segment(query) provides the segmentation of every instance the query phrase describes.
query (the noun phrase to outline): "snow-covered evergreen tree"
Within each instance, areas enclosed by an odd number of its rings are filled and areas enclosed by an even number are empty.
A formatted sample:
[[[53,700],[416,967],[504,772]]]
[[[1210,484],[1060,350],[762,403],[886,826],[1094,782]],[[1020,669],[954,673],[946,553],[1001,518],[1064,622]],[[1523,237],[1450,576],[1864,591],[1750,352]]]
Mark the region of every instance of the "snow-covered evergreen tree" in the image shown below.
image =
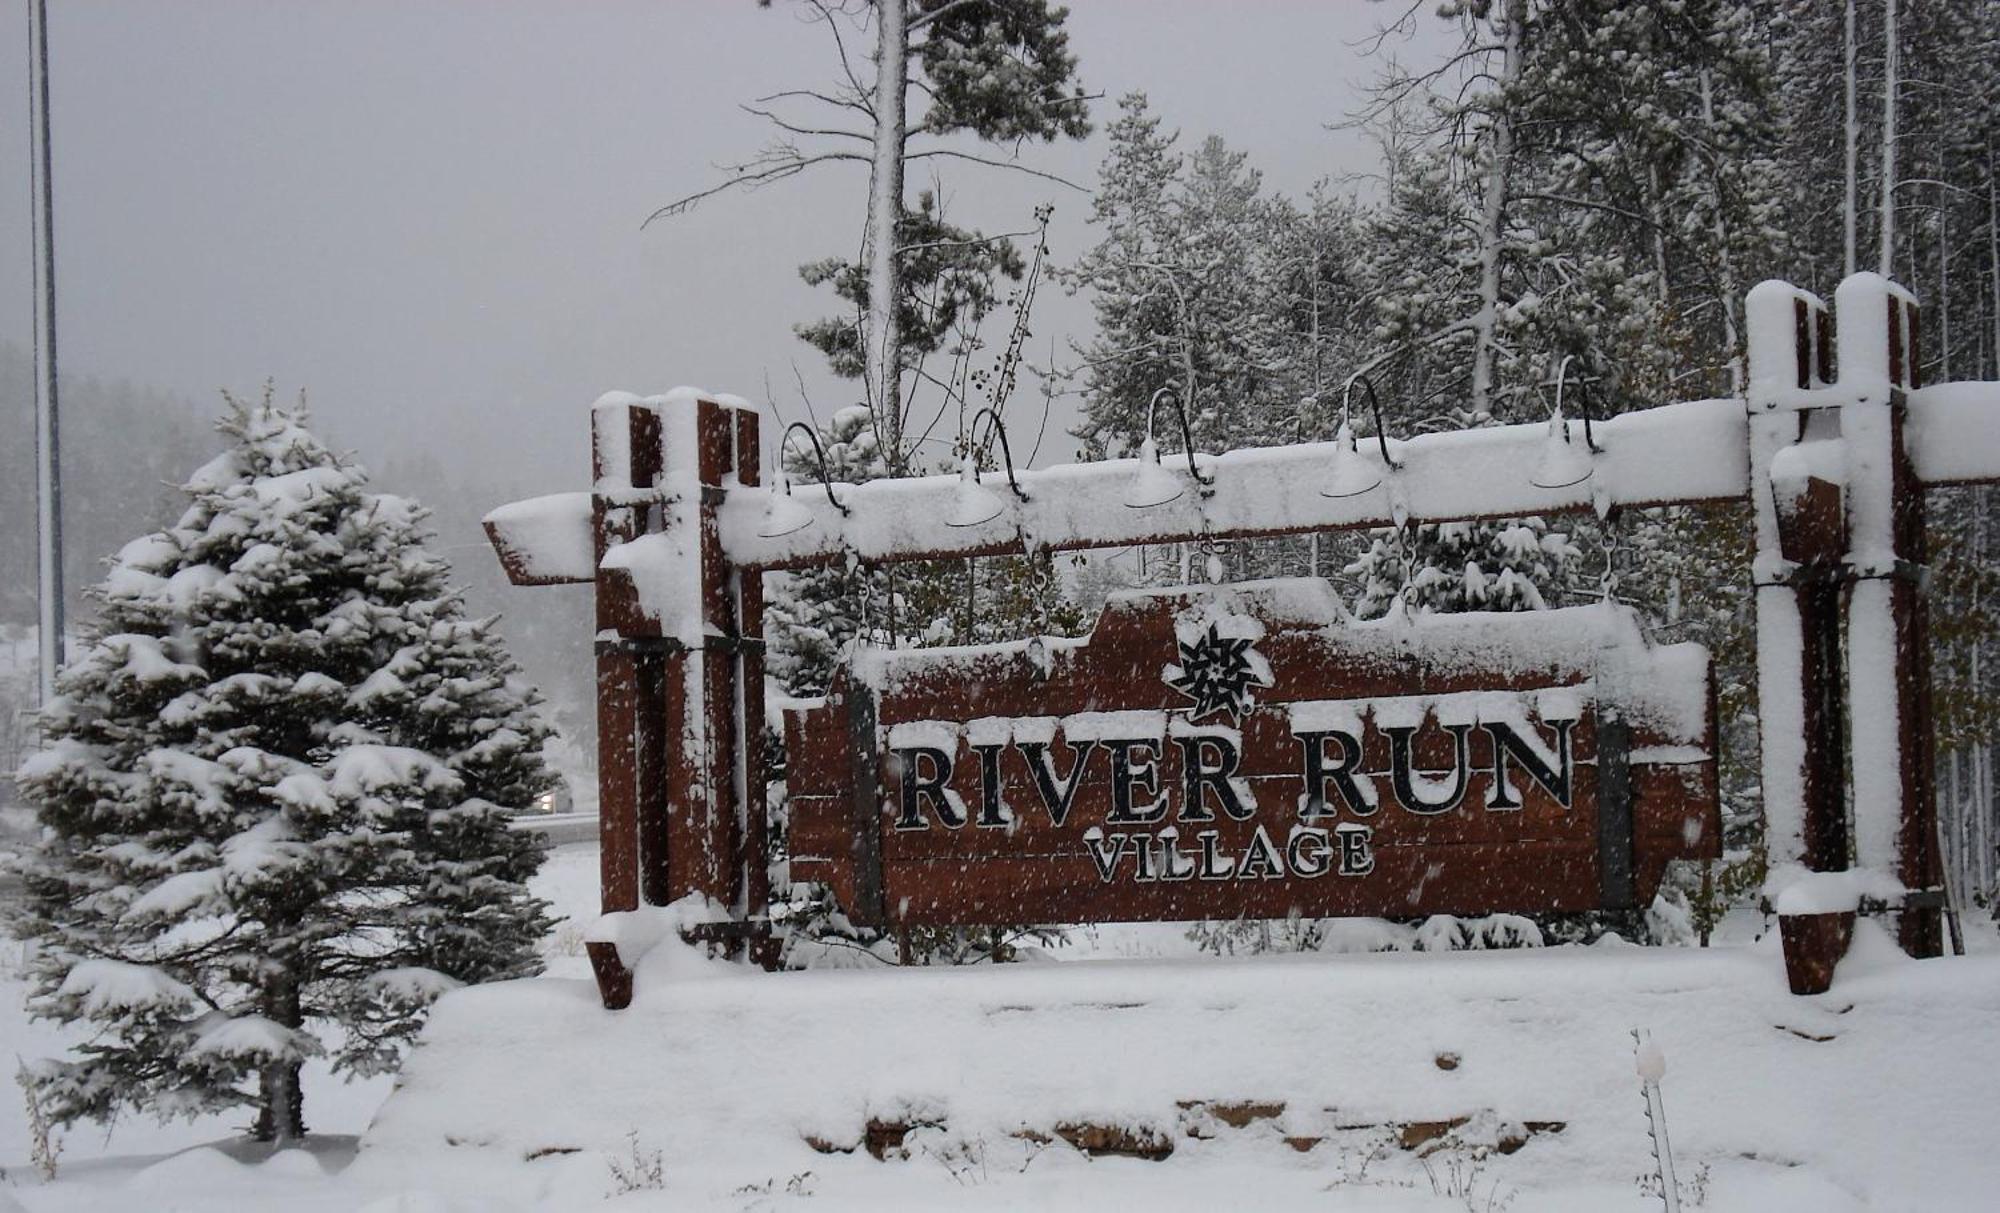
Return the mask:
[[[1544,587],[1565,586],[1582,553],[1565,532],[1551,530],[1542,518],[1533,517],[1500,523],[1484,522],[1422,523],[1402,532],[1380,531],[1360,558],[1344,571],[1359,583],[1353,609],[1362,617],[1378,616],[1400,604],[1420,613],[1540,610],[1563,603],[1548,601]]]
[[[774,585],[765,616],[768,672],[792,694],[811,695],[825,692],[849,644],[868,626],[878,630],[886,627],[888,585],[883,573],[841,563],[785,573]],[[782,454],[785,473],[793,481],[795,493],[819,492],[813,485],[824,477],[836,483],[862,483],[887,474],[872,412],[861,404],[838,410],[818,433],[828,466],[822,470],[815,454],[804,441],[786,445]]]
[[[18,775],[44,826],[44,845],[24,866],[28,897],[17,927],[34,942],[32,1011],[95,1030],[71,1060],[44,1063],[37,1073],[43,1105],[64,1122],[144,1109],[166,1118],[252,1107],[258,1139],[287,1141],[304,1133],[301,1063],[328,1054],[336,1071],[365,1075],[393,1066],[434,997],[455,985],[532,974],[546,906],[524,888],[543,852],[538,837],[510,829],[507,818],[553,784],[540,755],[547,731],[487,620],[467,619],[441,559],[423,549],[423,510],[407,500],[365,491],[365,473],[306,431],[304,410],[274,405],[268,388],[261,402],[234,402],[220,427],[233,444],[185,483],[190,504],[176,525],[126,544],[96,593],[100,617],[41,718],[48,744]]]
[[[1276,213],[1261,193],[1261,174],[1213,135],[1189,155],[1174,150],[1178,136],[1163,134],[1143,92],[1121,98],[1121,116],[1107,130],[1111,140],[1091,218],[1106,235],[1063,276],[1071,290],[1091,290],[1099,333],[1083,354],[1087,371],[1083,421],[1076,432],[1094,456],[1136,446],[1144,436],[1150,401],[1158,389],[1171,388],[1184,407],[1196,441],[1211,450],[1261,443],[1276,416],[1295,417],[1296,396],[1279,397],[1283,362],[1279,307],[1272,290],[1273,258],[1286,250],[1277,238]],[[1164,411],[1156,418],[1155,435],[1168,450],[1180,444],[1177,426]]]
[[[923,249],[899,243],[899,234],[919,231],[936,219],[908,210],[905,176],[910,164],[947,159],[1049,177],[1018,160],[1019,145],[1030,140],[1080,139],[1088,134],[1088,97],[1076,79],[1076,59],[1068,50],[1067,10],[1043,0],[867,0],[843,5],[807,0],[806,18],[825,25],[835,48],[841,82],[822,88],[787,89],[746,108],[772,123],[777,139],[748,161],[732,167],[727,181],[671,202],[653,217],[681,212],[715,193],[782,180],[824,163],[867,162],[870,170],[861,264],[848,282],[837,262],[806,267],[862,306],[854,337],[824,333],[862,373],[864,398],[876,412],[887,465],[895,475],[908,474],[916,446],[907,432],[915,383],[903,320],[910,315],[907,273],[936,272],[909,259]],[[848,45],[873,39],[873,77],[864,84]],[[809,118],[785,116],[792,105],[812,99],[832,112]],[[1004,159],[970,150],[983,141],[1013,148]],[[909,108],[912,87],[919,93],[921,113]]]

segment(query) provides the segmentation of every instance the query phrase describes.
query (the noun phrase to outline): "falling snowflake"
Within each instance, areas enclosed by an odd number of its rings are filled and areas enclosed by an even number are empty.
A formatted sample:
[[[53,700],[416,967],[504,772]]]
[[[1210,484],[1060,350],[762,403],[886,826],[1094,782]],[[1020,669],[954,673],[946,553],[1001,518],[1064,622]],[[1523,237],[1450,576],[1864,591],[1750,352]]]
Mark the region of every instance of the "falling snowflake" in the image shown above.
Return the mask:
[[[1253,650],[1255,635],[1225,635],[1215,620],[1202,627],[1178,632],[1179,664],[1166,666],[1163,677],[1167,685],[1194,702],[1188,713],[1189,721],[1198,721],[1216,712],[1225,712],[1234,723],[1253,706],[1251,688],[1272,685],[1267,662]],[[1244,629],[1231,627],[1232,633]]]

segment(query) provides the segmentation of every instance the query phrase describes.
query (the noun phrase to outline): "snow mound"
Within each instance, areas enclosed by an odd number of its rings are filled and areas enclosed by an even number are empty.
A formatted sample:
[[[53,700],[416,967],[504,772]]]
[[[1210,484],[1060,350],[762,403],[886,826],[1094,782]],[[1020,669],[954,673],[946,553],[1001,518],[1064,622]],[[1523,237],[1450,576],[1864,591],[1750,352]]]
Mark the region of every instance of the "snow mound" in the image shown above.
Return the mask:
[[[663,1187],[627,1196],[636,1208],[764,1207],[743,1194],[810,1191],[830,1207],[939,1207],[976,1182],[983,1207],[1430,1207],[1405,1188],[1356,1181],[1353,1160],[1374,1155],[1378,1184],[1471,1160],[1522,1208],[1634,1208],[1633,1182],[1651,1163],[1630,1028],[1649,1029],[1683,1172],[1710,1167],[1715,1208],[1981,1208],[2000,1175],[1987,1127],[2000,1105],[1989,1076],[2000,1063],[2000,955],[1879,966],[1859,936],[1856,954],[1822,998],[1788,996],[1775,945],[1706,950],[1565,947],[1524,951],[1267,956],[1241,960],[1100,962],[939,970],[883,968],[770,975],[714,961],[697,970],[672,957],[696,953],[669,938],[641,964],[632,1008],[606,1012],[588,981],[545,979],[467,988],[442,997],[396,1092],[376,1117],[350,1179],[405,1186],[444,1156],[457,1173],[538,1209],[615,1193],[613,1167],[660,1151]]]

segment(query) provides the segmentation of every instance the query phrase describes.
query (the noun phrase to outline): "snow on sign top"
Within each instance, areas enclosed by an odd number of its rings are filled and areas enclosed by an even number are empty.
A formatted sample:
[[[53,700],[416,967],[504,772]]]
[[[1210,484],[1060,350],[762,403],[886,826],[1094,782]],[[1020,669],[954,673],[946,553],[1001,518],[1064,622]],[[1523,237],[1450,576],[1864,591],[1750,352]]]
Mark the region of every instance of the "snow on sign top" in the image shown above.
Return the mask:
[[[863,654],[823,699],[786,713],[794,879],[824,882],[858,920],[923,925],[1257,916],[1571,910],[1645,903],[1670,859],[1714,855],[1719,841],[1709,662],[1699,645],[1651,646],[1625,607],[1353,621],[1323,580],[1295,579],[1115,596],[1089,638]]]
[[[1203,485],[1193,488],[1184,455],[1165,456],[1162,464],[1124,458],[1017,472],[1019,493],[1009,491],[1004,473],[986,472],[983,485],[994,490],[999,510],[973,525],[953,517],[963,484],[959,473],[833,486],[833,496],[793,491],[793,499],[811,523],[773,535],[763,525],[772,489],[732,494],[719,508],[721,545],[731,562],[746,567],[783,567],[820,562],[849,552],[866,561],[981,549],[1103,547],[1206,533],[1280,533],[1385,525],[1394,520],[1454,520],[1684,501],[1741,499],[1747,492],[1746,421],[1741,401],[1721,399],[1667,405],[1609,419],[1594,426],[1595,451],[1575,452],[1585,476],[1551,488],[1534,482],[1551,435],[1547,421],[1387,440],[1392,468],[1381,468],[1372,443],[1357,449],[1381,473],[1366,491],[1330,496],[1340,443],[1320,442],[1195,455]],[[1143,509],[1133,491],[1139,479],[1167,482]]]

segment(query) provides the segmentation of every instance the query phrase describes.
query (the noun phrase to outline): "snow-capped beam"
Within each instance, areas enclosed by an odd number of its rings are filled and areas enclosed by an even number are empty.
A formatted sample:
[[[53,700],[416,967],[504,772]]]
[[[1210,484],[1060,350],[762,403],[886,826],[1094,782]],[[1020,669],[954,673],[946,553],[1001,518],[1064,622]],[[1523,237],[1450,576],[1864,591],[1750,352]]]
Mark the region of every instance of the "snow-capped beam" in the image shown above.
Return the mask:
[[[1916,390],[1908,395],[1909,418],[1904,433],[1912,468],[1927,487],[2000,481],[2000,382],[1960,382],[1940,384]]]
[[[854,555],[863,562],[999,554],[1031,548],[1074,549],[1197,540],[1207,535],[1254,536],[1385,526],[1401,521],[1441,521],[1571,512],[1597,508],[1743,500],[1748,494],[1747,419],[1740,399],[1716,399],[1668,405],[1620,416],[1593,426],[1597,453],[1585,454],[1583,421],[1569,418],[1567,443],[1547,421],[1388,440],[1389,454],[1398,467],[1386,470],[1372,437],[1343,455],[1334,441],[1195,456],[1204,485],[1195,485],[1184,454],[1165,454],[1158,469],[1126,458],[1019,472],[1017,495],[1002,471],[988,471],[976,486],[954,474],[836,486],[795,485],[789,503],[773,511],[771,490],[731,489],[719,512],[727,559],[742,568],[796,568]],[[1130,504],[1173,494],[1180,494],[1154,506]]]
[[[591,491],[578,491],[553,494],[514,502],[494,509],[483,518],[483,526],[511,584],[525,586],[590,583],[596,574]]]

